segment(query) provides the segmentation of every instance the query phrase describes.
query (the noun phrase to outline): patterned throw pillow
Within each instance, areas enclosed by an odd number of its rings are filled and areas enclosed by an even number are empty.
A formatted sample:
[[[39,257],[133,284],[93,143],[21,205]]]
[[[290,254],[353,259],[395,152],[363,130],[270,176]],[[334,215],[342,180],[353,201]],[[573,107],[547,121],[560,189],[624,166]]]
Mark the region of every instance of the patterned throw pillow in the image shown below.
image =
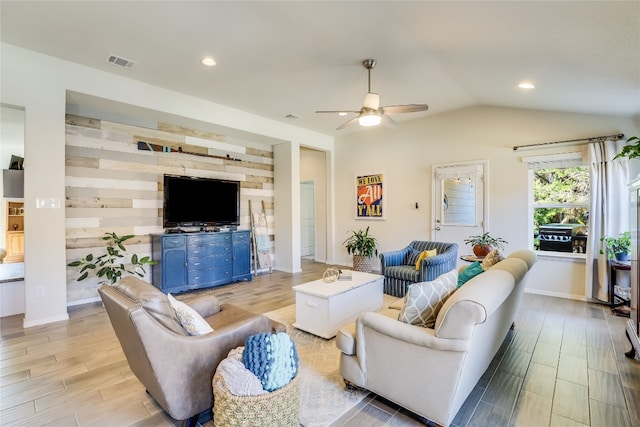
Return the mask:
[[[432,257],[437,255],[437,249],[433,249],[431,250],[425,250],[421,252],[415,264],[416,270],[420,270],[420,262],[424,259]]]
[[[456,269],[437,277],[434,281],[428,282],[415,283],[410,286],[407,293],[406,302],[399,315],[398,320],[414,325],[431,328],[435,325],[436,318],[440,309],[447,299],[456,289],[458,275]]]
[[[476,261],[463,270],[458,277],[458,281],[457,286],[459,288],[465,284],[468,281],[474,277],[484,272],[484,270],[479,262]]]
[[[175,312],[179,322],[189,335],[200,335],[212,332],[215,330],[200,316],[198,312],[186,304],[175,299],[171,294],[167,294],[170,303]]]
[[[504,258],[497,248],[492,251],[486,255],[482,262],[482,266],[483,270],[486,270],[504,259]]]

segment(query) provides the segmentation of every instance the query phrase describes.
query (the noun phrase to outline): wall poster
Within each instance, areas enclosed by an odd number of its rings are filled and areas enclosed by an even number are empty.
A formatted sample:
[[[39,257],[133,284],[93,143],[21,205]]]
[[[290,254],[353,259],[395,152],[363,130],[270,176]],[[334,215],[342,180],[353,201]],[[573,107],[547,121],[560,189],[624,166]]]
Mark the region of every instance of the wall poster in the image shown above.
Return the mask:
[[[384,219],[383,174],[377,174],[373,175],[356,176],[356,219]]]

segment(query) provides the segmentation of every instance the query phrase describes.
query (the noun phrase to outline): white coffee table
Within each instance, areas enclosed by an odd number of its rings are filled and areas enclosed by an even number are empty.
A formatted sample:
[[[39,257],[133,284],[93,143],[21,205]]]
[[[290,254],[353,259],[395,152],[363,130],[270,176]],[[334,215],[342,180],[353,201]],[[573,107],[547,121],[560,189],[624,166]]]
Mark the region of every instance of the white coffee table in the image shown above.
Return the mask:
[[[327,283],[321,279],[292,287],[296,293],[296,319],[293,326],[302,330],[324,338],[329,339],[335,336],[340,327],[355,320],[358,315],[363,312],[379,310],[383,305],[383,282],[384,276],[373,274],[353,271],[352,280]]]

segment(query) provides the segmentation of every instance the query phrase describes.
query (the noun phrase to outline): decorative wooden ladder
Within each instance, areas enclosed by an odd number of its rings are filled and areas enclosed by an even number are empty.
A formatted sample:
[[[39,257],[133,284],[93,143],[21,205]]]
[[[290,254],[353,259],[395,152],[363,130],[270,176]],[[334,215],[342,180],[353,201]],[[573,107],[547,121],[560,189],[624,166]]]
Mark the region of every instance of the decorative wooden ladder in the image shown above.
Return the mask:
[[[268,269],[270,274],[272,272],[271,255],[271,244],[269,236],[268,226],[265,207],[263,199],[261,206],[263,210],[254,213],[251,200],[249,200],[249,204],[250,218],[252,233],[253,262],[254,271],[256,275],[261,270]]]

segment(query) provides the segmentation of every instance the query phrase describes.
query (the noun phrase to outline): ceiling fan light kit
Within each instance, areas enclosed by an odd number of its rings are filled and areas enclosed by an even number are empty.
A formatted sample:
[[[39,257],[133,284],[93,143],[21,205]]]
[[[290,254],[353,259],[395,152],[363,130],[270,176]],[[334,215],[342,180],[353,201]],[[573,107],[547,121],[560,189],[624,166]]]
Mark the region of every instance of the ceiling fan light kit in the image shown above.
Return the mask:
[[[387,115],[395,114],[427,111],[429,107],[425,104],[417,104],[399,105],[380,107],[379,94],[371,92],[371,70],[375,67],[376,63],[375,59],[366,59],[361,63],[368,70],[368,91],[364,99],[361,109],[357,111],[342,110],[316,111],[316,113],[331,113],[341,115],[345,115],[349,112],[358,114],[357,116],[339,126],[336,130],[340,130],[357,120],[360,125],[367,127],[376,126],[382,123],[391,128],[396,128],[396,123]]]
[[[370,126],[376,126],[380,124],[382,119],[380,115],[375,111],[368,111],[360,114],[358,118],[359,125],[367,127]]]

